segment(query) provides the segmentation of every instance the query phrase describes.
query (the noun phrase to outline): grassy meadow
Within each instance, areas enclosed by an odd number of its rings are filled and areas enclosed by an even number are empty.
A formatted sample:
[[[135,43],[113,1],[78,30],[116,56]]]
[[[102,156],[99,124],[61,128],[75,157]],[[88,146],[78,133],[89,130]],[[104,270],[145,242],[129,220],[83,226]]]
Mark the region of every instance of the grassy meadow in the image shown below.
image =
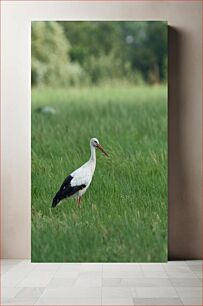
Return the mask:
[[[61,89],[37,88],[32,89],[32,262],[158,262],[167,260],[167,90],[165,86],[143,86],[135,87],[127,86],[108,86],[98,87]],[[89,159],[90,152],[89,141],[91,137],[96,137],[109,154],[109,158],[105,157],[101,152],[97,150],[97,165],[93,180],[82,200],[82,209],[77,209],[75,199],[65,200],[53,210],[51,207],[52,199],[65,177]],[[38,112],[38,108],[47,105],[56,109],[56,114],[49,114]]]

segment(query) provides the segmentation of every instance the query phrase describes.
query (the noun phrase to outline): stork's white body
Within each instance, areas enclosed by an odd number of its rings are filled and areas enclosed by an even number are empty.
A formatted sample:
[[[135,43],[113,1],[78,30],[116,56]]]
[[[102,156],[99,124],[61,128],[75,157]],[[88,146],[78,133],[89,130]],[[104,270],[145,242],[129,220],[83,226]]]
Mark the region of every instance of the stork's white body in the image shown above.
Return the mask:
[[[73,178],[71,182],[71,185],[72,187],[85,184],[87,186],[83,189],[74,194],[73,197],[78,198],[80,198],[86,191],[90,185],[95,171],[96,165],[96,156],[95,147],[91,146],[91,154],[90,158],[86,163],[76,170],[70,174]]]

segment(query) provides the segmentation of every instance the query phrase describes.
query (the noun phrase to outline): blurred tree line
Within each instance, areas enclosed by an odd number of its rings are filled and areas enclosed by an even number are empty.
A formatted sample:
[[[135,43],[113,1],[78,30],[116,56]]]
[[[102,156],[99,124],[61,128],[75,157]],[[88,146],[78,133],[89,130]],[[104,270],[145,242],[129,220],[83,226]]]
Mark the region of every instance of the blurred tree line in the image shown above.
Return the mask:
[[[151,84],[165,82],[167,78],[167,23],[154,21],[136,22],[87,22],[81,21],[73,22],[37,21],[32,23],[32,60],[31,75],[32,85],[71,86],[97,84],[114,80],[138,84],[145,82]]]

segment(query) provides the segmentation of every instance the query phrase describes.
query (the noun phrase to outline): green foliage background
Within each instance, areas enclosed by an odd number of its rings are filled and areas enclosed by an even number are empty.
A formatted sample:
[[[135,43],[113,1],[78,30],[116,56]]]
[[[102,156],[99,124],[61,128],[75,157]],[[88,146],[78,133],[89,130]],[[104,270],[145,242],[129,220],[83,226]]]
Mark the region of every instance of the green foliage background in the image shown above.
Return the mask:
[[[99,84],[113,79],[138,84],[145,82],[150,83],[158,83],[166,81],[167,75],[167,27],[165,22],[107,22],[103,21],[99,22],[68,22],[40,21],[32,23],[32,86],[40,85],[63,86]]]

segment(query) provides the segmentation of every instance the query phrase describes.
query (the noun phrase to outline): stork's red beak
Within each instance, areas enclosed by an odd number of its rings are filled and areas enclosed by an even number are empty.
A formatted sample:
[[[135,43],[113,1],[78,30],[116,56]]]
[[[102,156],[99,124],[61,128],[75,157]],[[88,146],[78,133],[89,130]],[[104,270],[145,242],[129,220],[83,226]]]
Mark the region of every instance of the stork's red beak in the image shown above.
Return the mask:
[[[103,148],[100,144],[97,144],[97,148],[99,148],[108,158],[109,155],[108,154]]]

